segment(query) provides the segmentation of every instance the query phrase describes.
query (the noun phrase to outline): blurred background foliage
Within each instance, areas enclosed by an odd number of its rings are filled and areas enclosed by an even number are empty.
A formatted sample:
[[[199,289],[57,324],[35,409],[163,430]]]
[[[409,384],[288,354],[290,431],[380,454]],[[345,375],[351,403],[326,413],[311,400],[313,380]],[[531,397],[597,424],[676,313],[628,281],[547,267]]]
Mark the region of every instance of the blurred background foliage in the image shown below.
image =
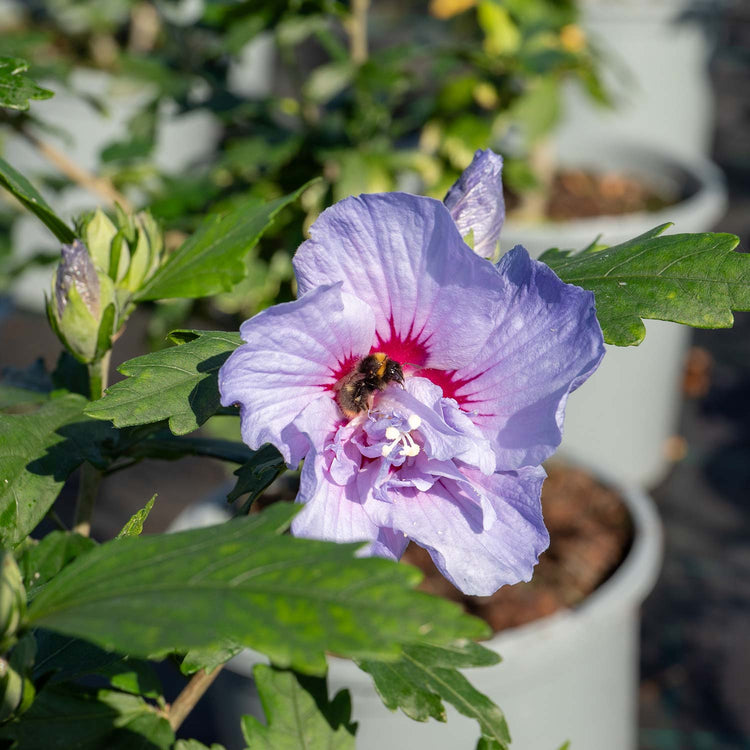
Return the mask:
[[[504,155],[509,207],[523,211],[525,197],[543,188],[548,176],[545,154],[547,138],[561,116],[561,85],[574,79],[600,104],[608,103],[598,73],[601,57],[578,25],[578,10],[573,0],[433,0],[426,2],[311,0],[28,0],[22,3],[4,1],[0,34],[0,54],[31,60],[31,72],[43,86],[79,97],[100,114],[111,115],[124,99],[129,105],[125,136],[103,144],[92,172],[106,178],[137,207],[148,207],[167,230],[167,245],[176,246],[206,212],[223,209],[252,195],[267,201],[290,192],[314,177],[321,177],[294,208],[288,208],[248,261],[251,272],[238,289],[211,302],[215,312],[248,316],[272,303],[294,297],[290,259],[305,230],[324,207],[350,194],[400,189],[441,198],[478,149],[490,146]],[[163,124],[193,114],[210,124],[194,137],[201,141],[197,155],[182,163],[158,157],[165,147]],[[65,137],[66,121],[45,115],[47,102],[28,111],[2,114],[3,134]],[[44,253],[22,263],[14,260],[6,239],[0,239],[0,283],[6,286],[26,264],[48,260]],[[187,314],[183,303],[162,313],[165,328]],[[98,71],[104,86],[81,85],[80,71]],[[1,206],[0,229],[8,229],[14,217],[8,205]],[[65,187],[62,177],[46,175],[45,189],[52,191]]]

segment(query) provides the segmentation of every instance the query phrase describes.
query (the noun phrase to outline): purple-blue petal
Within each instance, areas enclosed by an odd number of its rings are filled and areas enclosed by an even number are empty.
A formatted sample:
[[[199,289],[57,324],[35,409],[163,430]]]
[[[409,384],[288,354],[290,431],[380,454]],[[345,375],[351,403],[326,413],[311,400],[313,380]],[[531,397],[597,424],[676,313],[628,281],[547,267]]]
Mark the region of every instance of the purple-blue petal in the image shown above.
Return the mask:
[[[445,196],[444,202],[455,222],[463,238],[473,231],[475,253],[483,257],[492,257],[495,252],[498,240],[505,218],[505,207],[502,184],[503,158],[488,149],[477,151],[472,162],[464,171]]]
[[[471,362],[483,345],[492,328],[497,295],[495,290],[496,274],[492,265],[478,257],[463,241],[448,211],[443,204],[432,199],[401,193],[388,193],[347,198],[324,211],[310,229],[311,238],[302,244],[295,255],[294,265],[301,295],[320,285],[342,282],[344,290],[359,297],[371,307],[375,315],[378,346],[401,364],[454,369]]]
[[[292,521],[291,532],[296,536],[339,542],[373,542],[379,537],[380,529],[370,519],[358,494],[356,481],[339,486],[332,478],[326,468],[327,459],[320,454],[311,452],[303,465],[300,480],[300,489],[296,500],[306,505]]]
[[[605,352],[601,329],[596,317],[593,293],[575,286],[563,283],[547,265],[531,259],[520,245],[504,256],[498,264],[497,286],[506,298],[495,329],[481,355],[468,367],[459,369],[452,377],[453,395],[490,440],[497,459],[496,470],[509,470],[539,464],[553,453],[561,441],[565,405],[569,394],[594,372]]]
[[[341,290],[340,284],[315,289],[296,301],[275,306],[260,313],[242,325],[241,334],[246,343],[234,351],[219,371],[219,389],[223,406],[239,403],[243,441],[253,449],[258,449],[263,443],[270,442],[279,449],[288,465],[296,466],[307,451],[313,434],[323,439],[333,428],[334,423],[321,424],[319,410],[324,409],[327,420],[336,419],[333,386],[340,376],[339,368],[345,363],[368,352],[374,340],[374,317],[367,304]],[[295,425],[295,420],[307,409],[315,411],[314,417],[303,424]],[[313,406],[321,398],[325,403]]]
[[[440,480],[427,493],[407,488],[392,491],[393,503],[379,505],[383,515],[388,514],[390,528],[404,533],[428,551],[441,573],[464,593],[474,595],[490,595],[502,585],[530,580],[533,568],[550,541],[542,520],[540,497],[544,473],[540,467],[530,467],[514,472],[497,473],[488,477],[477,471],[465,472],[477,491],[485,496],[495,510],[495,520],[488,529],[483,522],[483,512],[473,493],[468,491],[465,483]]]

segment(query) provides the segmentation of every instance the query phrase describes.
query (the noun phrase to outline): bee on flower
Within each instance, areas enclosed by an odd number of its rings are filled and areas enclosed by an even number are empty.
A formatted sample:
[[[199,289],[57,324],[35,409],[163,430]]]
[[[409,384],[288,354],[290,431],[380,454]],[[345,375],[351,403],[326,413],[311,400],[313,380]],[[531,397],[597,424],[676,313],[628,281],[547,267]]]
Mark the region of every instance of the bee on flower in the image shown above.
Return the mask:
[[[241,325],[243,344],[231,355],[218,374],[222,404],[239,404],[243,439],[253,450],[268,442],[277,447],[291,468],[304,459],[297,501],[305,506],[291,525],[297,536],[345,542],[365,541],[362,553],[399,559],[410,540],[427,549],[444,576],[467,594],[489,595],[504,584],[527,580],[549,541],[541,510],[542,463],[560,444],[567,396],[593,373],[605,352],[591,292],[563,283],[547,265],[531,259],[520,245],[493,264],[484,257],[493,255],[504,218],[500,156],[482,150],[447,195],[445,202],[402,193],[363,195],[342,200],[321,214],[293,258],[300,298],[263,311]],[[463,241],[470,234],[474,250]]]

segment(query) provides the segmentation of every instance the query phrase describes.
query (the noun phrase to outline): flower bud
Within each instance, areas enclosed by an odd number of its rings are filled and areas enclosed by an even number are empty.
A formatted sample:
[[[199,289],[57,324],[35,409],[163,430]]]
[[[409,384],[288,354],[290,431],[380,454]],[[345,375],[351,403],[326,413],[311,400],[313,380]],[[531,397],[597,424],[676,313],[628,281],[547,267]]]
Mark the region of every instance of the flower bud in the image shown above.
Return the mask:
[[[109,309],[114,299],[114,290],[112,282],[106,274],[97,270],[85,245],[77,238],[72,244],[62,246],[62,256],[53,284],[53,299],[48,302],[48,315],[52,325],[67,348],[81,361],[92,362],[102,354],[100,340],[111,335],[114,318],[114,309]],[[110,330],[100,332],[102,325]]]
[[[133,292],[139,289],[144,282],[152,276],[161,263],[164,248],[162,235],[156,222],[148,212],[141,212],[133,217],[134,233],[134,238],[131,244],[130,266],[123,282],[128,289]]]
[[[27,633],[13,648],[9,655],[4,655],[0,660],[0,724],[13,716],[19,716],[27,710],[32,705],[35,695],[35,688],[31,678],[36,655],[36,641],[32,633]]]
[[[23,620],[26,610],[26,593],[18,566],[12,553],[5,551],[0,562],[0,653],[4,653],[16,641],[16,634]]]
[[[114,223],[100,209],[79,221],[79,233],[85,240],[91,257],[97,269],[110,277],[118,290],[122,290],[126,293],[117,295],[125,301],[132,292],[136,292],[161,264],[163,253],[163,241],[161,232],[156,222],[147,211],[128,216],[118,205]]]
[[[3,722],[12,717],[20,705],[22,701],[24,689],[24,679],[10,664],[5,658],[0,658],[0,722]]]

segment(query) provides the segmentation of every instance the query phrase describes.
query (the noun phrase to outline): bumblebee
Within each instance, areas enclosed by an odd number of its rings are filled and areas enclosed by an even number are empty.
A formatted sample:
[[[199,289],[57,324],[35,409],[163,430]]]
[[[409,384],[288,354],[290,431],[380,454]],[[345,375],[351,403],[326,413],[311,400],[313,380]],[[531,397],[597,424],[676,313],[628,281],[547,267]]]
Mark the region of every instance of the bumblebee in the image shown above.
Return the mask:
[[[403,385],[404,381],[403,371],[401,365],[388,357],[385,353],[378,352],[366,356],[356,362],[351,372],[340,379],[335,387],[336,393],[336,400],[344,416],[350,419],[362,412],[369,410],[375,392],[384,390],[389,383],[396,382]]]

